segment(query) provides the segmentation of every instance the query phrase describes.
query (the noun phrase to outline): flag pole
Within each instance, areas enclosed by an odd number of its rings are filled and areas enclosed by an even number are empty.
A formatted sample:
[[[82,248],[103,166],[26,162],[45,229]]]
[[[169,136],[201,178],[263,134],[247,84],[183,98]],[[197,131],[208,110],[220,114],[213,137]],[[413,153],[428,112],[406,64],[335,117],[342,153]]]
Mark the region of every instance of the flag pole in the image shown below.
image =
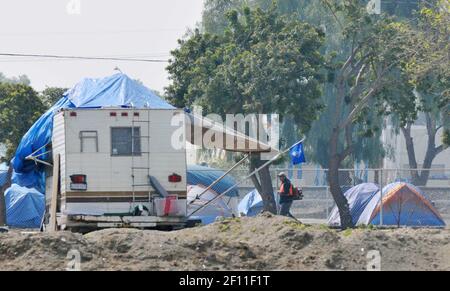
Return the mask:
[[[187,218],[189,218],[212,203],[216,201],[227,194],[235,188],[257,173],[259,172],[266,167],[270,165],[280,157],[285,154],[287,153],[293,148],[304,142],[307,138],[303,138],[303,139],[282,152],[279,153],[274,157],[264,164],[242,179],[234,185],[221,194],[217,196],[200,207],[187,216]]]

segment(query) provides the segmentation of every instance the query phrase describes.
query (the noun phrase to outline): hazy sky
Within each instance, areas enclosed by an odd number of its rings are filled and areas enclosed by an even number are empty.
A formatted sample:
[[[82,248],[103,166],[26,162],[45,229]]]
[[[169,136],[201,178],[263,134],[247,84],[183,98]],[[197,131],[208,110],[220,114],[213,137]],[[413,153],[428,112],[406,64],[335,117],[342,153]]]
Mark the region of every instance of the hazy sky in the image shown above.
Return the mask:
[[[84,56],[168,59],[170,51],[177,46],[177,39],[183,36],[188,28],[193,28],[201,19],[203,0],[0,0],[0,53],[51,54]],[[71,87],[83,77],[100,77],[113,74],[116,66],[131,77],[140,79],[150,88],[160,91],[168,84],[164,63],[138,63],[111,61],[93,61],[55,60],[28,58],[9,58],[0,56],[0,71],[9,77],[25,74],[31,79],[32,86],[39,90],[49,86]],[[80,15],[76,5],[68,7],[69,2],[81,2]]]

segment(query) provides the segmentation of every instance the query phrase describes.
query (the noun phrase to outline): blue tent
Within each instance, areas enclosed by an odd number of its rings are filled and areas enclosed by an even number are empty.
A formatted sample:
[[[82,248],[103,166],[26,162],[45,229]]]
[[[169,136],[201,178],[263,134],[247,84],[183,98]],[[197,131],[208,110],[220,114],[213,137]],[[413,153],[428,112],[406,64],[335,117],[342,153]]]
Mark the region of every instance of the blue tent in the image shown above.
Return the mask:
[[[35,194],[34,190],[40,193],[45,193],[45,173],[42,165],[38,165],[34,162],[25,159],[30,155],[37,155],[46,153],[45,146],[51,142],[52,131],[53,127],[53,117],[58,110],[65,108],[84,108],[117,107],[127,107],[161,109],[171,109],[175,108],[159,97],[153,92],[147,88],[123,74],[116,74],[109,77],[98,79],[84,79],[74,87],[66,92],[58,102],[42,116],[38,120],[23,137],[18,147],[12,162],[14,170],[12,178],[12,182],[17,186],[29,188],[26,192],[21,190],[22,195],[30,195]],[[12,209],[9,213],[14,216],[6,217],[10,221],[15,221],[17,215],[22,211],[26,211],[30,207],[22,207],[21,203],[29,203],[35,199],[23,199],[13,205],[19,210]],[[9,189],[10,193],[20,189],[14,186]],[[39,157],[45,159],[46,155]],[[38,207],[38,211],[44,208]],[[10,209],[12,206],[7,204]],[[24,224],[23,227],[29,227]]]
[[[371,184],[362,184],[352,188],[345,193],[348,200],[351,212],[355,225],[379,225],[383,217],[383,225],[392,226],[406,226],[441,227],[445,227],[445,223],[438,211],[431,202],[420,189],[410,184],[404,183],[394,183],[387,186],[381,192],[378,186]],[[339,213],[336,206],[331,213],[329,220],[329,224],[333,226],[339,226],[340,222]]]
[[[206,187],[210,186],[212,183],[225,174],[224,171],[202,166],[196,165],[189,165],[187,168],[187,185],[200,185]],[[224,177],[219,183],[212,187],[212,191],[213,190],[220,195],[235,185],[235,180],[229,176]],[[239,197],[238,189],[236,187],[229,191],[225,196],[232,197]]]
[[[264,208],[263,201],[261,196],[257,190],[255,189],[244,197],[239,204],[238,207],[239,214],[244,214],[245,216],[252,217],[256,216],[262,212]]]

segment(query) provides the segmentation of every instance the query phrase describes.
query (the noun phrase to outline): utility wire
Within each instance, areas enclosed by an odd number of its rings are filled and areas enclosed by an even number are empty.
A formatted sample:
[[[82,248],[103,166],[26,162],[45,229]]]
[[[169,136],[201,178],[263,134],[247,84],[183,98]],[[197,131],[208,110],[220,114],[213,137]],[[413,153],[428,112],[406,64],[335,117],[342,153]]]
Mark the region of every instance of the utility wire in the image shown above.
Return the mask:
[[[132,58],[105,57],[94,57],[72,56],[53,55],[37,54],[26,54],[6,53],[0,53],[0,56],[11,57],[24,57],[41,58],[64,59],[88,60],[98,60],[121,61],[139,62],[160,63],[167,63],[168,61],[169,60],[155,59]]]

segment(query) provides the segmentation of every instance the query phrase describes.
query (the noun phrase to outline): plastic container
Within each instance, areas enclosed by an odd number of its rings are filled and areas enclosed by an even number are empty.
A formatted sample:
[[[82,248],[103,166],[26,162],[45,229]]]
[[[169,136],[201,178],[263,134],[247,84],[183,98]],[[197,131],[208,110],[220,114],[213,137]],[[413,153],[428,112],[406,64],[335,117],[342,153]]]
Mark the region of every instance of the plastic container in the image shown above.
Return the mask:
[[[162,198],[157,198],[154,200],[156,212],[157,217],[185,217],[187,213],[187,201],[185,200],[178,200],[178,197],[174,196],[168,196],[170,197]]]

